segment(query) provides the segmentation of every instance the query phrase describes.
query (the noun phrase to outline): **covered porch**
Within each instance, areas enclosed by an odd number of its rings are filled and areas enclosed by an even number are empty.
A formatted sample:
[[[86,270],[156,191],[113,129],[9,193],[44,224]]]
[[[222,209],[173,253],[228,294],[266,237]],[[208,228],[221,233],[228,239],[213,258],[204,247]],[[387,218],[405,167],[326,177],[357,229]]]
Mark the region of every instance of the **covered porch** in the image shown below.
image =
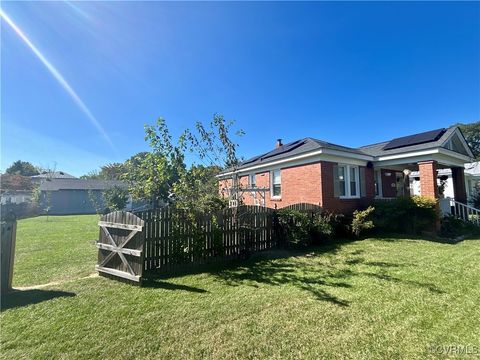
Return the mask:
[[[410,158],[398,159],[393,159],[386,161],[377,161],[374,165],[375,191],[375,197],[378,199],[389,199],[404,196],[410,196],[414,193],[411,187],[410,177],[414,176],[419,188],[417,191],[420,195],[434,199],[444,198],[439,189],[438,171],[442,169],[450,169],[452,176],[454,200],[467,205],[467,193],[465,177],[464,160],[455,154],[441,154],[439,153],[426,156],[415,156]]]

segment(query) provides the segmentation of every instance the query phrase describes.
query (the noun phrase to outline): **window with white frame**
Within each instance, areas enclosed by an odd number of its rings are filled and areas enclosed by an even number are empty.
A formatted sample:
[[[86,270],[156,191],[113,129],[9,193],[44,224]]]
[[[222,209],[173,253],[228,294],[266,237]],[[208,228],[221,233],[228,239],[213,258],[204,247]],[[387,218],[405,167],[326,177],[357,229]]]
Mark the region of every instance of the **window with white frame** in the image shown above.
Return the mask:
[[[272,197],[281,197],[281,173],[279,168],[278,170],[271,171],[271,176],[272,180],[271,181],[272,185],[272,189],[271,193]]]
[[[249,177],[249,187],[251,188],[255,188],[256,186],[256,174],[250,174]]]
[[[342,198],[355,198],[359,197],[360,192],[359,179],[359,167],[351,165],[339,165],[337,175],[339,187],[339,196]]]

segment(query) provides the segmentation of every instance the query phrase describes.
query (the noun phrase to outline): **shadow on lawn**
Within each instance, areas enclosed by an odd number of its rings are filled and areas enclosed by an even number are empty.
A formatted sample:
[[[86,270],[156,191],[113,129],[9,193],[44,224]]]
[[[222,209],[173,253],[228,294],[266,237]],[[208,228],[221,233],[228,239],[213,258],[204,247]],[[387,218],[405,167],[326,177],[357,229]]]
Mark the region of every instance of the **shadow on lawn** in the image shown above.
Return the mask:
[[[30,289],[32,290],[14,290],[6,294],[2,294],[1,301],[1,311],[14,308],[21,307],[46,301],[56,298],[63,297],[72,297],[76,294],[69,292],[52,290]]]
[[[433,284],[415,281],[393,276],[387,272],[407,266],[411,267],[417,265],[383,261],[369,261],[364,258],[364,249],[353,249],[349,251],[343,251],[336,257],[340,249],[350,241],[338,241],[303,250],[274,250],[256,253],[246,260],[234,260],[185,268],[174,273],[149,274],[150,278],[144,283],[145,287],[173,290],[180,290],[201,293],[208,291],[193,287],[166,282],[159,280],[203,273],[208,273],[230,286],[245,286],[258,287],[262,285],[277,286],[292,286],[310,293],[318,300],[325,301],[341,306],[349,306],[349,301],[332,294],[332,289],[353,289],[352,281],[357,277],[364,277],[423,289],[439,295],[444,292]]]
[[[246,285],[257,287],[261,284],[272,285],[290,285],[309,292],[318,300],[325,301],[341,306],[348,306],[349,302],[330,293],[328,288],[349,288],[353,286],[344,280],[349,276],[333,266],[316,264],[315,258],[327,253],[334,255],[345,242],[337,242],[303,251],[275,251],[257,254],[251,259],[241,264],[212,273],[216,277],[222,280],[227,284],[233,286]],[[356,253],[361,254],[362,250]]]
[[[180,284],[176,284],[163,281],[155,280],[148,280],[148,281],[143,282],[142,287],[147,288],[161,289],[170,290],[178,290],[191,292],[198,293],[207,293],[209,292],[203,289],[185,285]]]
[[[318,300],[325,301],[342,306],[348,306],[350,302],[332,294],[331,291],[336,288],[350,289],[354,286],[349,282],[357,277],[368,277],[383,281],[391,282],[423,289],[436,294],[445,293],[433,284],[404,279],[390,275],[387,271],[413,264],[404,264],[382,261],[366,261],[362,256],[363,250],[356,250],[352,252],[345,253],[346,257],[342,259],[333,258],[324,256],[336,253],[342,244],[315,248],[307,253],[286,252],[290,255],[273,258],[264,258],[261,253],[255,258],[233,268],[224,269],[211,274],[233,286],[246,285],[257,287],[261,284],[272,285],[290,285],[309,292]]]

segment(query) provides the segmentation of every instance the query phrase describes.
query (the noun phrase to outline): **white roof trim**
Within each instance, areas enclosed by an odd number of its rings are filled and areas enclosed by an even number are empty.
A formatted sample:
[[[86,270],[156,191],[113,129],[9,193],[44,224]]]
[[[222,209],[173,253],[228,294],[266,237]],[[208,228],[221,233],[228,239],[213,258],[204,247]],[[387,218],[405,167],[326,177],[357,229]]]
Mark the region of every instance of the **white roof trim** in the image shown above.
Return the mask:
[[[474,156],[464,137],[462,133],[458,127],[456,127],[455,131],[442,143],[442,147],[453,138],[453,136],[457,135],[465,149],[471,158],[474,158]]]
[[[435,154],[439,152],[439,151],[438,147],[434,149],[426,150],[422,151],[407,153],[393,154],[395,155],[379,156],[376,161],[382,162],[380,161],[385,161],[389,160],[406,158],[420,156],[424,155]]]
[[[217,175],[218,178],[227,177],[235,173],[239,175],[245,175],[254,171],[260,172],[269,171],[275,168],[278,168],[278,165],[283,165],[283,167],[288,167],[297,166],[312,162],[328,161],[335,162],[342,162],[354,165],[365,166],[367,161],[372,161],[373,157],[366,155],[356,154],[329,149],[322,149],[302,154],[292,157],[255,165],[237,170],[224,173]]]
[[[334,149],[324,148],[297,155],[289,158],[285,158],[243,168],[235,171],[231,171],[217,175],[217,178],[227,177],[235,173],[239,175],[245,175],[249,173],[256,172],[269,171],[281,165],[285,167],[297,166],[311,162],[323,161],[338,162],[344,162],[353,165],[365,166],[368,161],[375,162],[375,166],[391,166],[403,164],[407,162],[417,162],[429,160],[435,160],[449,166],[463,166],[463,163],[472,161],[473,155],[461,132],[457,127],[453,133],[439,146],[429,149],[419,151],[394,154],[374,157],[366,154],[358,154]],[[455,134],[457,134],[465,148],[471,156],[470,157],[454,151],[449,150],[443,147]]]

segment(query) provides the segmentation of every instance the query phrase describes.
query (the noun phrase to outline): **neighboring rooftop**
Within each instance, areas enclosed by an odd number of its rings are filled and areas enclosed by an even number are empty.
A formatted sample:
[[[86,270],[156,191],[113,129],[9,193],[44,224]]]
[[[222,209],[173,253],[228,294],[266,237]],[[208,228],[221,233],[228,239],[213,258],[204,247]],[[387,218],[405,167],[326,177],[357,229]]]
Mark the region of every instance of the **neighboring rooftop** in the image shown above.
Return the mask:
[[[99,180],[68,178],[52,178],[52,179],[44,179],[40,185],[40,191],[72,190],[104,190],[109,189],[116,186],[123,188],[127,188],[127,184],[125,182],[114,180]]]
[[[37,179],[43,179],[47,178],[54,179],[78,179],[74,176],[69,174],[62,171],[55,171],[53,172],[44,172],[41,174],[33,176],[30,178]]]

